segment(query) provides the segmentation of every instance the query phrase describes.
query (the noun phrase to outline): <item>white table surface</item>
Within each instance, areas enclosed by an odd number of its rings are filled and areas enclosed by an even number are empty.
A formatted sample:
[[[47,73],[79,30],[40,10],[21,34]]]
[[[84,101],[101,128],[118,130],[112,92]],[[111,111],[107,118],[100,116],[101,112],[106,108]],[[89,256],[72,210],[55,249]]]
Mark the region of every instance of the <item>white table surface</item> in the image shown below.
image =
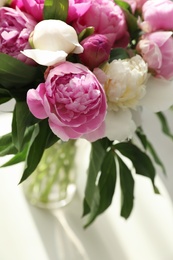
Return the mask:
[[[173,144],[159,132],[159,126],[153,117],[147,114],[145,120],[149,120],[147,132],[150,131],[152,124],[154,124],[154,129],[151,135],[156,145],[158,150],[165,162],[169,177],[165,178],[158,169],[158,176],[156,180],[157,185],[160,189],[162,195],[154,195],[150,181],[146,178],[139,176],[136,177],[135,195],[135,206],[131,216],[127,221],[119,216],[120,204],[119,190],[117,189],[111,207],[95,221],[95,223],[85,230],[82,227],[82,222],[81,218],[82,210],[82,201],[85,178],[84,172],[78,177],[78,191],[72,202],[66,207],[52,214],[48,211],[36,208],[28,204],[23,194],[22,186],[18,184],[22,170],[23,164],[19,164],[14,166],[0,169],[0,260],[87,260],[173,260],[173,210],[172,197],[173,177],[172,168]],[[0,134],[7,132],[10,128],[10,116],[6,113],[0,113]],[[4,161],[0,158],[0,164]],[[161,180],[164,180],[165,186]]]

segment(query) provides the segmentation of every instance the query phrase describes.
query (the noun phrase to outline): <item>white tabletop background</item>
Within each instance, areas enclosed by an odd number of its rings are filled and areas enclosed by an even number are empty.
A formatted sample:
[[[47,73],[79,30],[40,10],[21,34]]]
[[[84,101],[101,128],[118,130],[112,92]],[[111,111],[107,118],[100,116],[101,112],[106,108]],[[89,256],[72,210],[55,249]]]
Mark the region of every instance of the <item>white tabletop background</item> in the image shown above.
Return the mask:
[[[161,132],[159,122],[155,116],[145,111],[144,118],[145,127],[152,141],[166,165],[167,173],[167,178],[162,174],[159,168],[156,183],[163,195],[154,195],[150,180],[144,177],[136,176],[135,193],[135,205],[132,214],[128,220],[125,220],[119,216],[120,206],[120,199],[118,187],[116,190],[113,203],[109,209],[103,214],[85,231],[82,227],[82,201],[85,182],[85,163],[82,165],[78,175],[78,190],[74,199],[68,206],[57,211],[53,214],[48,211],[36,208],[28,204],[23,194],[22,185],[18,185],[24,164],[20,164],[13,166],[0,169],[0,260],[97,260],[173,260],[173,147],[173,143],[165,136]],[[10,126],[11,114],[0,112],[0,136],[10,130]],[[11,105],[7,104],[6,106],[0,106],[1,110],[9,110]],[[7,158],[0,158],[0,165]],[[169,112],[168,116],[173,117],[173,112]]]

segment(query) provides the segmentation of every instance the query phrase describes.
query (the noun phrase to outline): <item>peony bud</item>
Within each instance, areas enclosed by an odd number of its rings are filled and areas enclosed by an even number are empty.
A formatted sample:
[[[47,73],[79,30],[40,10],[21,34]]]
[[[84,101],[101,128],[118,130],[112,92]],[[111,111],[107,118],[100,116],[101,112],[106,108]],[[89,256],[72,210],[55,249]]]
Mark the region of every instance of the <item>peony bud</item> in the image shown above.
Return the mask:
[[[70,26],[64,22],[59,20],[43,20],[36,25],[32,34],[32,45],[35,49],[30,50],[26,50],[22,53],[30,58],[34,60],[39,64],[47,66],[51,66],[57,63],[65,60],[66,56],[70,53],[80,53],[83,51],[83,47],[79,44],[76,32],[73,27]]]
[[[94,34],[96,35],[92,35],[84,39],[81,43],[84,49],[84,52],[79,55],[81,62],[85,65],[92,70],[100,65],[104,62],[108,60],[110,54],[111,46],[109,41],[105,35],[99,34]]]

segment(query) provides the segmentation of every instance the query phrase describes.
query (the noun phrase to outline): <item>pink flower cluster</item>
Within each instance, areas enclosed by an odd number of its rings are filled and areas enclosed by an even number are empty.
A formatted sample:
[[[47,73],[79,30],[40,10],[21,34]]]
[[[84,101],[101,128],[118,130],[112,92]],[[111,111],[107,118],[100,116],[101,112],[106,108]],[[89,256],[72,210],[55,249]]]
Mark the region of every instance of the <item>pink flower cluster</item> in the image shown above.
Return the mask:
[[[36,22],[33,18],[33,17],[26,13],[21,11],[20,9],[14,9],[6,7],[2,7],[1,9],[0,7],[0,50],[1,52],[12,56],[26,63],[33,64],[33,61],[22,54],[21,51],[30,47],[28,40],[29,36],[33,30],[36,24]]]
[[[129,35],[124,14],[120,7],[115,4],[113,0],[69,0],[68,16],[66,22],[75,29],[78,34],[88,27],[94,27],[94,33],[80,42],[85,51],[78,56],[80,63],[62,62],[56,64],[52,67],[48,67],[45,73],[45,82],[40,84],[37,89],[30,89],[27,94],[27,102],[32,114],[41,119],[49,117],[49,125],[53,132],[63,140],[73,139],[84,137],[91,141],[94,141],[105,136],[105,118],[107,109],[106,96],[103,87],[96,77],[93,73],[94,68],[98,67],[109,59],[111,48],[116,47],[126,47],[129,42]],[[10,6],[0,8],[0,16],[1,20],[0,29],[1,30],[0,39],[1,44],[0,51],[23,61],[27,60],[32,61],[20,52],[30,48],[29,41],[30,36],[34,29],[35,25],[43,20],[43,14],[44,0],[12,0]]]
[[[137,49],[144,59],[148,64],[151,73],[157,77],[162,78],[169,80],[173,78],[173,39],[172,35],[173,27],[173,2],[170,0],[158,0],[156,1],[146,1],[142,8],[142,14],[143,20],[140,25],[140,26],[144,33],[139,42],[137,46]]]
[[[114,4],[113,0],[70,0],[69,2],[70,6],[70,10],[69,14],[68,19],[77,32],[78,34],[84,29],[90,26],[94,26],[94,32],[97,34],[102,34],[106,36],[110,42],[111,47],[126,47],[129,41],[129,34],[127,30],[127,26],[123,12],[118,5]],[[78,16],[73,15],[79,12],[78,11],[84,4],[84,8],[82,14],[80,12]],[[87,8],[85,7],[87,2]]]
[[[27,103],[32,114],[39,119],[47,118],[52,131],[63,140],[74,139],[81,137],[87,138],[91,142],[107,136],[112,124],[112,118],[118,115],[116,122],[126,114],[133,127],[133,132],[136,126],[130,109],[124,105],[124,111],[111,111],[108,101],[105,84],[109,87],[113,104],[117,102],[119,95],[119,100],[126,100],[125,104],[128,104],[135,85],[141,100],[145,93],[141,94],[141,84],[145,90],[145,79],[148,75],[148,67],[150,73],[156,77],[169,80],[173,78],[173,2],[169,0],[126,0],[132,11],[128,18],[128,10],[124,11],[112,0],[69,0],[68,12],[66,22],[59,21],[55,27],[55,20],[49,20],[52,26],[48,25],[48,21],[44,19],[44,0],[12,0],[9,7],[0,7],[0,51],[31,65],[35,60],[34,66],[42,65],[47,67],[44,74],[45,82],[40,83],[36,89],[30,89],[26,95]],[[113,64],[109,63],[112,51],[119,49],[129,55],[123,64],[118,60],[115,73]],[[125,76],[118,77],[124,65],[127,69],[127,74],[131,75],[131,92],[129,92],[129,83]],[[129,60],[137,54],[140,62],[134,66],[134,62]],[[136,31],[137,36],[131,35],[135,20],[138,27]],[[89,28],[91,33],[83,36],[83,32]],[[131,98],[131,103],[136,104],[140,100]],[[102,79],[96,75],[100,68]],[[136,80],[137,72],[142,79]],[[132,23],[128,20],[133,16]],[[127,133],[124,139],[128,137]]]

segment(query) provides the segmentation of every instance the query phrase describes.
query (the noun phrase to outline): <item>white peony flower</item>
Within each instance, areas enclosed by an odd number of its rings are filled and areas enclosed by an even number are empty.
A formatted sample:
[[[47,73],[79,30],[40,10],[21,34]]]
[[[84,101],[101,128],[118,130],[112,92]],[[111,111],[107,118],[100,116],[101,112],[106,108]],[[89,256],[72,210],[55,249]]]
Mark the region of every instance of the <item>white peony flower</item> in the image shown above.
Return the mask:
[[[104,88],[106,93],[108,105],[109,110],[117,111],[120,109],[125,109],[130,108],[135,109],[139,102],[144,96],[146,92],[146,88],[145,84],[146,82],[148,69],[147,65],[142,58],[138,54],[130,59],[120,60],[113,60],[110,64],[106,64],[103,70],[107,77],[106,81],[104,84]]]
[[[70,26],[64,22],[59,20],[43,20],[36,25],[32,34],[32,45],[35,49],[28,49],[21,52],[28,57],[34,60],[39,64],[46,66],[54,65],[60,61],[64,61],[69,53],[75,53],[77,54],[83,52],[83,47],[79,44],[76,32],[73,27]]]
[[[94,72],[98,79],[104,87],[107,97],[108,109],[105,121],[106,132],[105,136],[112,140],[122,141],[128,138],[132,138],[133,135],[136,129],[141,123],[141,113],[140,100],[145,96],[146,92],[146,84],[148,77],[148,69],[147,65],[142,58],[138,54],[130,59],[122,60],[115,60],[110,63],[104,66],[103,70],[99,69],[95,69]]]
[[[148,74],[147,73],[147,66],[141,57],[138,55],[128,60],[116,60],[105,66],[102,71],[101,69],[95,69],[94,72],[100,82],[104,87],[106,92],[109,109],[108,109],[105,121],[106,132],[105,136],[112,140],[122,141],[133,136],[134,133],[138,126],[142,124],[141,118],[141,114],[144,107],[154,112],[164,111],[170,107],[173,103],[173,81],[168,81],[164,79],[156,78]]]
[[[112,140],[124,141],[125,139],[130,138],[132,137],[137,127],[135,122],[133,118],[133,115],[129,109],[125,110],[126,111],[121,110],[114,112],[116,111],[108,111],[106,117],[105,122],[106,128],[105,132],[105,136]]]

